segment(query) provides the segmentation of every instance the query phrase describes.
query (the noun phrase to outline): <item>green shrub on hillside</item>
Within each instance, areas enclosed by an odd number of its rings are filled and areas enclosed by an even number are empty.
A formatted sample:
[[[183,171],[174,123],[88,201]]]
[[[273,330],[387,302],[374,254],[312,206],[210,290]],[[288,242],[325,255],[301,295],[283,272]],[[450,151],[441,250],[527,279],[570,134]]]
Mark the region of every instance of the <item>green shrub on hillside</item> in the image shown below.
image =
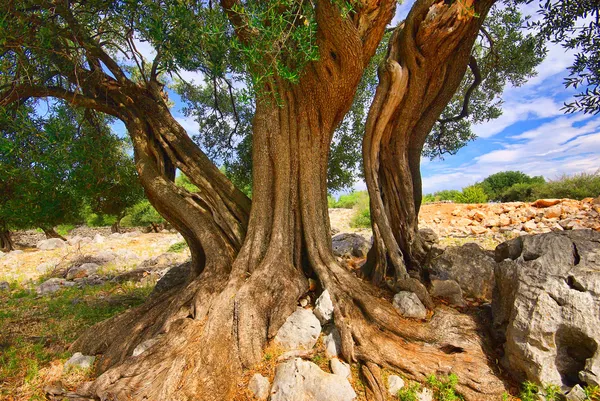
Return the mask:
[[[481,185],[475,184],[470,186],[463,188],[462,192],[457,195],[454,202],[461,203],[486,203],[488,200],[487,196]]]
[[[544,186],[544,184],[536,183],[518,183],[505,190],[500,197],[501,202],[531,202],[536,200],[540,191],[540,188]]]
[[[367,191],[355,191],[348,194],[341,195],[337,201],[332,201],[329,206],[333,208],[352,208],[360,202],[366,202],[368,205],[368,195]]]
[[[461,192],[457,190],[441,190],[443,191],[438,191],[432,194],[428,194],[424,195],[423,199],[423,203],[428,203],[444,201],[449,201],[456,202],[456,198]]]
[[[570,176],[564,175],[557,179],[548,182],[538,188],[535,192],[536,198],[567,198],[580,200],[589,197],[596,197],[600,195],[600,170],[595,173],[581,173]]]
[[[153,223],[158,224],[162,223],[165,221],[151,204],[148,200],[143,200],[131,208],[121,222],[122,226],[134,227],[147,226]]]
[[[484,179],[480,184],[489,200],[500,201],[505,191],[506,191],[514,185],[519,184],[542,184],[545,182],[544,178],[540,176],[532,177],[520,171],[504,171],[493,174]]]

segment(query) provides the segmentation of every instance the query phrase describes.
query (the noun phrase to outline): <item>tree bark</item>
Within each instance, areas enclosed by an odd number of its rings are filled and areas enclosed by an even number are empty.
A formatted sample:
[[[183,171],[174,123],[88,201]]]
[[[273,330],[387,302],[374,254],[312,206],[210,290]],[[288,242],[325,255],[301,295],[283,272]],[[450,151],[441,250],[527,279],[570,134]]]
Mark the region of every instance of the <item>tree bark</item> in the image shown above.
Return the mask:
[[[4,224],[0,225],[0,249],[4,252],[9,252],[13,250],[14,250],[14,244],[12,240],[10,230],[5,226],[7,225]]]
[[[66,239],[55,230],[54,227],[40,227],[44,233],[47,239],[56,238],[58,238],[64,241],[66,241]]]
[[[397,290],[407,286],[406,278],[410,276],[424,279],[421,268],[427,252],[418,234],[418,215],[422,198],[420,163],[421,153],[427,136],[457,89],[466,71],[473,45],[484,19],[495,0],[463,1],[439,3],[433,0],[419,0],[411,10],[405,22],[398,26],[390,40],[387,56],[379,71],[379,83],[374,100],[369,112],[363,146],[363,154],[367,187],[369,192],[374,243],[362,272],[376,284],[382,283],[386,276],[392,274],[398,282]]]

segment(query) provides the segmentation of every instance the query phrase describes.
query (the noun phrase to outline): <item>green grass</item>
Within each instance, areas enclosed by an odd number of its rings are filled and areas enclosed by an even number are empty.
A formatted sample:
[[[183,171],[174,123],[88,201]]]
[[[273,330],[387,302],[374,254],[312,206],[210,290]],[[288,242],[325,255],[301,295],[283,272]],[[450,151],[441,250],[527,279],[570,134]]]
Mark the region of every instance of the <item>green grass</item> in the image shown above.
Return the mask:
[[[66,288],[48,297],[38,297],[36,293],[15,284],[10,292],[0,293],[0,356],[0,399],[10,395],[15,399],[44,400],[42,388],[52,364],[62,365],[69,356],[68,347],[85,329],[98,322],[104,320],[140,303],[147,297],[152,288],[128,283],[118,284],[110,283],[101,286],[78,288]]]
[[[430,375],[427,379],[428,387],[432,389],[434,396],[437,401],[457,401],[465,399],[461,395],[457,394],[455,388],[458,383],[458,378],[455,374],[451,374],[444,378],[439,378],[434,375]]]
[[[416,401],[419,399],[418,398],[417,394],[421,387],[418,383],[409,383],[399,390],[397,396],[399,401]]]
[[[63,224],[56,227],[56,231],[59,235],[64,236],[68,235],[70,231],[74,229],[75,227],[75,225],[71,224]]]
[[[348,194],[341,195],[336,201],[332,196],[328,197],[328,206],[331,208],[354,208],[357,204],[366,202],[368,205],[368,195],[367,191],[356,191]]]
[[[181,241],[172,245],[168,248],[167,252],[180,253],[189,247],[185,241]]]

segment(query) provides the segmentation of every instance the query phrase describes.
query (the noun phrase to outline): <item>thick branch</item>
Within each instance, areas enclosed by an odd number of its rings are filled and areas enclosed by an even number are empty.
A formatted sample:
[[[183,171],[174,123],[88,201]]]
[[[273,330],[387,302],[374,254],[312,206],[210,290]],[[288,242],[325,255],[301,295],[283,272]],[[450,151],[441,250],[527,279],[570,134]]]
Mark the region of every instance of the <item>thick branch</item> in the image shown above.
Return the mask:
[[[469,107],[470,99],[473,93],[477,87],[481,84],[482,80],[482,76],[475,57],[472,54],[470,57],[469,66],[474,76],[474,80],[467,90],[465,94],[463,102],[463,106],[460,114],[453,117],[438,120],[439,123],[444,124],[451,122],[456,122],[469,116]]]

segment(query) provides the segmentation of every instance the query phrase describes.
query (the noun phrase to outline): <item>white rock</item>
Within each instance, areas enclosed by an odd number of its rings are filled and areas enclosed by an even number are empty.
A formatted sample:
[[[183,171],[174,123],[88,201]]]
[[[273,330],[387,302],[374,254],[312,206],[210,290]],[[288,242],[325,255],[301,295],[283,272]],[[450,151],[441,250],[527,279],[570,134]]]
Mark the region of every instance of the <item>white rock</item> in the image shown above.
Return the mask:
[[[307,306],[309,302],[308,299],[304,298],[303,298],[301,299],[300,299],[299,303],[301,307],[305,307]]]
[[[405,384],[403,380],[403,379],[396,375],[389,375],[387,381],[389,394],[393,396],[397,396],[399,390],[403,388]]]
[[[84,264],[70,268],[67,273],[66,277],[69,281],[77,278],[81,278],[89,276],[92,274],[96,273],[100,266],[95,263],[84,263]]]
[[[77,351],[64,365],[65,369],[73,367],[83,369],[90,369],[93,365],[95,360],[95,356],[87,356]]]
[[[99,252],[93,257],[96,259],[103,262],[110,262],[116,259],[117,255],[113,252],[108,250],[104,250]]]
[[[269,379],[265,377],[258,373],[249,380],[248,388],[252,393],[256,399],[261,400],[266,400],[269,395],[270,384]]]
[[[37,248],[41,250],[51,250],[61,248],[63,248],[67,246],[67,242],[66,242],[59,238],[52,238],[40,241],[36,244]]]
[[[424,388],[418,393],[417,394],[417,400],[420,401],[433,401],[433,393],[430,389],[426,388]]]
[[[22,254],[25,252],[21,250],[14,250],[8,253],[11,255],[17,255]]]
[[[293,314],[288,317],[286,321],[281,327],[275,336],[274,341],[286,349],[311,349],[316,343],[321,331],[321,326],[319,321],[311,310],[299,308]]]
[[[329,358],[338,357],[341,347],[341,340],[339,332],[336,327],[332,327],[329,332],[325,334],[323,338],[323,342],[325,347],[325,355]]]
[[[65,287],[69,287],[75,285],[75,283],[66,280],[61,278],[51,278],[38,286],[35,291],[40,295],[44,295],[53,293]]]
[[[329,294],[328,290],[324,290],[316,301],[315,306],[314,313],[321,323],[321,324],[325,324],[333,319],[333,313],[334,309],[332,301]]]
[[[116,233],[111,233],[109,236],[109,238],[112,238],[117,239],[122,238],[123,235],[120,233],[114,232]]]
[[[94,237],[93,241],[96,243],[101,244],[99,243],[104,243],[106,239],[105,238],[105,237],[100,234],[96,234]]]
[[[351,370],[350,365],[344,362],[343,362],[336,358],[332,358],[330,362],[330,366],[333,373],[339,376],[341,376],[345,378],[350,378],[351,376]]]
[[[128,232],[121,234],[121,237],[124,238],[134,238],[140,236],[142,233],[139,231],[134,231],[132,232]]]
[[[40,273],[41,274],[45,274],[49,272],[54,269],[57,263],[53,262],[45,262],[40,264],[36,267],[36,271]]]
[[[326,373],[319,368],[316,364],[298,358],[283,363],[277,366],[271,392],[270,401],[304,401],[308,400],[313,401],[351,401],[356,399],[356,394],[346,378],[333,374]]]
[[[420,319],[424,319],[427,315],[427,311],[426,309],[419,299],[416,294],[406,291],[401,291],[394,296],[393,303],[394,308],[396,308],[401,315],[405,317]]]
[[[80,244],[84,244],[92,242],[92,239],[88,237],[84,237],[79,235],[76,236],[71,238],[67,240],[68,244],[73,246],[74,245]]]
[[[132,356],[137,356],[141,354],[150,348],[157,342],[158,342],[158,338],[153,338],[140,343],[133,351]]]

